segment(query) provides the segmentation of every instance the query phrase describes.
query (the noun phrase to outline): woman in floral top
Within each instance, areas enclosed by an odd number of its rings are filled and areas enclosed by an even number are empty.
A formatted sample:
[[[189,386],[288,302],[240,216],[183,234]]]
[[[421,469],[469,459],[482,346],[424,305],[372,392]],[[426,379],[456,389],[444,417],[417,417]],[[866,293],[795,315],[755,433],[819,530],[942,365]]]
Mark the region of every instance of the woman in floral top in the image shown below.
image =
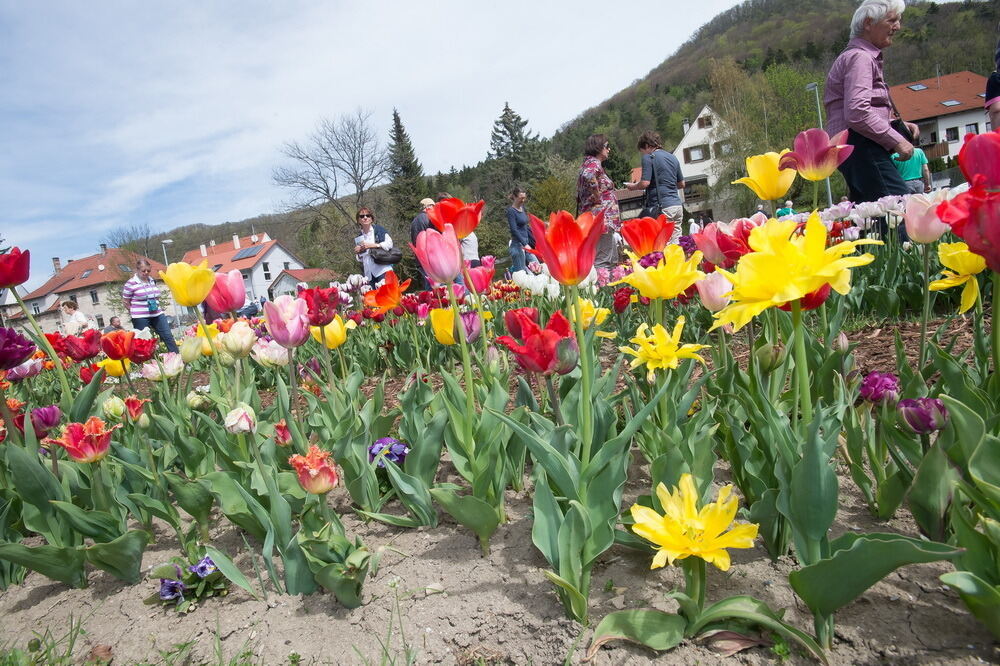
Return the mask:
[[[599,268],[610,268],[618,264],[614,235],[620,228],[620,217],[618,203],[613,182],[604,170],[602,164],[610,155],[610,146],[605,134],[595,134],[587,138],[584,151],[585,157],[579,173],[577,187],[577,199],[578,213],[590,212],[595,215],[603,209],[604,215],[605,230],[598,245],[595,266]]]

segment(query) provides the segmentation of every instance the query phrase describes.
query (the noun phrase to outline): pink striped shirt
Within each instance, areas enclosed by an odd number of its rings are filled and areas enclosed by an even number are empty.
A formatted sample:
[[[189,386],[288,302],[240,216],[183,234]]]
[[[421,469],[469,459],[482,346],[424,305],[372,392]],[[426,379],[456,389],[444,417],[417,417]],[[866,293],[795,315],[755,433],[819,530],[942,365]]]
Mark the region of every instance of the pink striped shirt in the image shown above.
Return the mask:
[[[142,278],[138,275],[134,275],[124,284],[122,295],[124,300],[130,301],[129,313],[131,318],[142,318],[162,315],[162,309],[158,308],[151,312],[148,306],[148,299],[152,298],[158,300],[160,296],[160,290],[151,278],[147,280]]]
[[[827,115],[827,131],[831,136],[848,128],[876,142],[891,152],[902,139],[901,135],[889,126],[893,116],[888,87],[883,77],[883,57],[881,49],[862,38],[853,38],[832,65],[826,80],[824,99]]]

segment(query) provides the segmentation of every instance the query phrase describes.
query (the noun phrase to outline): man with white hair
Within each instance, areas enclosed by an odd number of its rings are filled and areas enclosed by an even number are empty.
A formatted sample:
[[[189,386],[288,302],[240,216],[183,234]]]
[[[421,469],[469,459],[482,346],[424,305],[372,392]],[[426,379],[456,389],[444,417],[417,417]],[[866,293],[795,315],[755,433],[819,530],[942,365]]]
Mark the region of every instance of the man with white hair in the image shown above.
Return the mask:
[[[900,18],[905,6],[903,0],[864,0],[854,13],[851,24],[851,39],[832,65],[826,80],[824,100],[828,119],[827,130],[832,135],[848,129],[848,144],[855,146],[852,154],[839,168],[848,185],[851,201],[856,203],[876,200],[889,194],[904,195],[910,191],[892,162],[891,155],[895,152],[901,161],[911,159],[914,149],[911,141],[898,131],[902,126],[893,127],[893,121],[899,120],[883,75],[883,50],[892,44],[894,35],[900,28]],[[914,138],[919,133],[915,124],[902,123]]]

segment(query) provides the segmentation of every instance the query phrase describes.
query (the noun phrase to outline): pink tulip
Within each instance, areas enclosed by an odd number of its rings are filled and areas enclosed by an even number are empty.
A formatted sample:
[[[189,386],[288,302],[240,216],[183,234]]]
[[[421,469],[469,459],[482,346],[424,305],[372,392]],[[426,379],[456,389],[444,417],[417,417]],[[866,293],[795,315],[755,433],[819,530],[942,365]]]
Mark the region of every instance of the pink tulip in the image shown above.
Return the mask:
[[[416,255],[428,278],[438,283],[446,284],[454,282],[462,268],[462,257],[459,242],[452,224],[445,224],[443,233],[433,229],[427,229],[418,234],[416,245],[410,245]]]
[[[847,130],[830,137],[824,129],[812,128],[799,133],[794,140],[794,150],[783,154],[779,161],[779,170],[794,169],[806,180],[817,181],[827,178],[848,158],[855,147],[846,144]]]
[[[264,302],[264,312],[267,329],[273,339],[283,347],[290,349],[302,345],[309,337],[310,333],[308,311],[308,304],[303,300],[286,294],[278,297],[272,302]]]
[[[948,190],[938,190],[937,192],[926,194],[912,194],[907,198],[904,216],[906,231],[911,240],[918,243],[930,243],[938,240],[950,227],[939,219],[937,212],[938,205],[947,198]]]
[[[243,307],[246,297],[244,282],[240,270],[233,269],[227,273],[216,273],[215,282],[205,301],[212,310],[219,313],[233,312]]]
[[[422,321],[427,319],[429,315],[431,309],[430,304],[426,303],[418,303],[415,309],[415,313],[418,319]]]
[[[707,274],[706,277],[695,283],[696,288],[703,305],[711,312],[718,312],[727,306],[731,300],[728,295],[732,290],[732,284],[720,273],[716,271]]]
[[[491,256],[486,256],[481,258],[481,266],[474,268],[468,268],[468,272],[471,288],[476,294],[481,294],[488,290],[495,273],[495,257]]]

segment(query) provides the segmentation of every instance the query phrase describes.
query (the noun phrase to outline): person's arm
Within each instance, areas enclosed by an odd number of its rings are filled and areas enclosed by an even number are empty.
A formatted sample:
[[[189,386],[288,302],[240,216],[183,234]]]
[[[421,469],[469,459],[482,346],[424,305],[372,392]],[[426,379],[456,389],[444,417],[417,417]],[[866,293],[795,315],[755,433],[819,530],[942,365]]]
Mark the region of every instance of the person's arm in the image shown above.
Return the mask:
[[[930,192],[932,188],[932,181],[930,172],[928,164],[925,162],[922,167],[922,173],[923,179],[925,186],[925,192]]]
[[[371,247],[380,247],[385,250],[389,250],[393,248],[393,241],[387,231],[384,236],[384,240],[380,243],[376,243]]]
[[[134,293],[134,288],[130,281],[127,281],[124,285],[122,291],[122,295],[124,304],[131,314],[131,304]]]
[[[876,142],[890,152],[899,152],[901,162],[910,159],[914,147],[892,128],[888,120],[877,113],[871,106],[871,98],[875,75],[875,64],[868,55],[856,49],[846,67],[844,79],[845,114],[848,127]]]
[[[584,212],[582,205],[583,198],[579,190],[582,187],[588,199],[600,200],[600,187],[598,181],[596,170],[589,167],[585,167],[581,169],[581,174],[578,183],[578,204],[581,208],[580,213]]]
[[[630,190],[645,190],[650,184],[652,176],[652,155],[643,155],[641,160],[642,172],[639,180],[634,183],[628,184],[625,186]]]
[[[996,132],[1000,132],[1000,99],[998,99],[989,106],[988,110],[992,131]]]

